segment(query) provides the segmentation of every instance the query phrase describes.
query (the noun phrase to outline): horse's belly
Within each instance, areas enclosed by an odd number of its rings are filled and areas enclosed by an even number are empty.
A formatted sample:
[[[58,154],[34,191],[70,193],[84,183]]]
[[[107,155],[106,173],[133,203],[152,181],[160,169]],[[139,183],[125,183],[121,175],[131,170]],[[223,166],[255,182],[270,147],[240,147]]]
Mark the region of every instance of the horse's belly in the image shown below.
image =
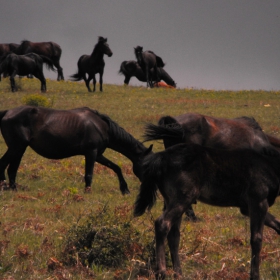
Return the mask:
[[[226,187],[223,189],[218,187],[215,189],[216,188],[211,189],[213,188],[203,187],[198,198],[198,200],[204,203],[211,205],[218,206],[222,206],[226,207],[231,206],[238,206],[239,204],[240,198],[240,194],[226,188]]]

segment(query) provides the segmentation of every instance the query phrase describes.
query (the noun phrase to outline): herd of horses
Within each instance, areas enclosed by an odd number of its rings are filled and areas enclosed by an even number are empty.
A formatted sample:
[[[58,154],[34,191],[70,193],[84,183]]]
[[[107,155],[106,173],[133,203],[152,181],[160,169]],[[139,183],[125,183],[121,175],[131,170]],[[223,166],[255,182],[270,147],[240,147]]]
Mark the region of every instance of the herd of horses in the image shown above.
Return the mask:
[[[134,217],[140,216],[153,207],[159,190],[164,200],[163,214],[155,220],[156,256],[156,279],[164,279],[166,274],[165,243],[167,239],[172,261],[175,277],[181,278],[182,272],[179,258],[180,226],[184,212],[193,220],[197,219],[191,205],[198,201],[211,205],[226,207],[237,207],[243,215],[248,216],[250,220],[251,264],[250,279],[260,280],[259,268],[264,226],[270,227],[280,235],[280,220],[267,211],[274,203],[280,191],[280,138],[265,134],[255,119],[247,117],[228,119],[217,118],[190,112],[179,116],[162,116],[157,124],[147,123],[143,129],[143,142],[162,140],[165,149],[161,152],[153,153],[151,144],[148,148],[108,116],[97,111],[86,107],[69,110],[59,110],[30,106],[22,106],[12,109],[0,111],[0,122],[1,132],[7,146],[7,150],[0,160],[0,183],[2,190],[17,190],[16,176],[22,158],[28,146],[41,156],[51,159],[60,159],[80,155],[85,156],[85,192],[91,191],[95,161],[113,170],[118,177],[121,194],[128,194],[129,190],[120,167],[102,155],[107,148],[112,149],[126,156],[133,163],[133,171],[142,184],[134,206]],[[10,76],[12,90],[15,90],[14,79],[15,75],[33,75],[41,80],[41,90],[46,91],[45,79],[42,71],[43,63],[47,64],[51,70],[58,69],[58,79],[64,79],[59,60],[61,53],[60,47],[54,43],[33,43],[25,41],[19,46],[8,44],[9,52],[1,58],[0,72]],[[143,48],[139,46],[135,48],[136,61],[123,61],[119,70],[124,76],[127,85],[133,75],[150,87],[162,80],[171,85],[176,86],[173,80],[163,68],[164,64],[161,58],[151,51],[143,52]],[[100,91],[102,91],[102,78],[104,70],[104,55],[113,56],[106,38],[99,37],[91,55],[82,55],[78,62],[78,72],[70,77],[76,81],[84,79],[88,91],[92,91],[89,84],[93,79],[93,91],[96,87],[95,73],[100,73]],[[8,183],[5,175],[7,169]]]
[[[43,64],[46,64],[49,69],[58,73],[57,80],[64,80],[63,70],[60,64],[60,60],[62,52],[61,48],[56,42],[32,42],[25,40],[18,44],[11,43],[9,44],[0,44],[0,82],[2,74],[10,77],[11,89],[13,92],[17,90],[14,78],[16,75],[23,76],[34,76],[40,80],[42,93],[46,91],[46,80],[43,71]],[[135,55],[138,61],[122,61],[119,73],[125,76],[124,84],[128,84],[133,75],[140,81],[147,82],[147,87],[160,86],[159,81],[163,79],[167,86],[175,88],[176,83],[163,68],[164,64],[161,58],[151,51],[143,51],[143,47],[137,46],[135,49]],[[93,80],[93,92],[96,88],[96,80],[95,75],[99,74],[100,91],[103,91],[103,77],[105,65],[104,55],[111,57],[113,54],[107,42],[107,38],[99,36],[98,41],[90,55],[85,54],[80,57],[77,64],[78,68],[78,72],[70,76],[70,80],[77,81],[84,80],[88,91],[91,92],[90,81]]]
[[[196,218],[191,206],[198,201],[212,205],[224,207],[238,207],[241,213],[250,218],[251,244],[251,266],[250,279],[260,279],[259,271],[263,232],[263,227],[268,226],[280,234],[280,220],[268,212],[268,208],[273,205],[279,193],[280,181],[280,138],[265,134],[255,119],[247,117],[231,119],[216,118],[195,113],[189,113],[175,117],[165,116],[158,120],[158,124],[148,123],[143,129],[144,142],[162,139],[166,150],[153,154],[152,145],[148,148],[108,116],[87,107],[65,110],[59,110],[30,106],[23,106],[12,109],[0,111],[0,122],[2,135],[8,148],[0,160],[0,180],[2,189],[17,190],[16,176],[23,155],[28,146],[41,156],[51,159],[60,159],[82,154],[85,158],[85,192],[90,192],[95,161],[112,169],[118,177],[122,194],[128,194],[129,190],[120,167],[102,155],[107,148],[112,149],[126,156],[133,163],[133,171],[142,184],[134,206],[134,217],[140,216],[153,206],[156,200],[158,189],[164,199],[164,207],[162,215],[155,222],[156,252],[156,279],[164,279],[166,271],[165,250],[164,245],[167,238],[171,255],[175,276],[180,278],[182,272],[179,258],[180,226],[183,214],[186,213]],[[6,168],[9,182],[7,184],[5,174]]]

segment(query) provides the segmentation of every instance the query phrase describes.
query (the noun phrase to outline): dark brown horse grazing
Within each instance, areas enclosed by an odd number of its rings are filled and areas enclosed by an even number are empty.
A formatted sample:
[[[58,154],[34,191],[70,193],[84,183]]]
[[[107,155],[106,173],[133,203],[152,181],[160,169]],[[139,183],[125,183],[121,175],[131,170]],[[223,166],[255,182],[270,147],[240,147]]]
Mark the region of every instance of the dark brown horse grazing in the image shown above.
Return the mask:
[[[124,61],[122,62],[120,67],[119,74],[123,74],[125,77],[124,83],[128,85],[131,78],[131,77],[135,76],[138,80],[142,82],[146,82],[147,81],[145,73],[136,61],[132,60],[128,61]],[[158,77],[159,80],[162,80],[172,87],[176,87],[176,83],[174,81],[166,71],[162,67],[158,67],[157,69]],[[151,74],[151,78],[153,82],[157,80],[157,78],[153,69],[150,70]]]
[[[157,56],[154,52],[150,51],[147,51],[143,52],[143,47],[139,46],[137,46],[134,50],[137,61],[137,62],[140,66],[146,77],[147,87],[151,87],[153,86],[153,82],[152,75],[150,72],[153,68],[155,78],[155,82],[159,82],[160,81],[157,69],[159,68],[157,67],[164,67],[164,63],[161,57]]]
[[[192,203],[197,200],[212,205],[226,207],[238,207],[243,214],[249,216],[251,235],[250,241],[252,250],[250,280],[260,280],[259,269],[264,224],[270,226],[269,216],[267,214],[268,208],[273,205],[280,189],[280,153],[276,156],[264,156],[251,149],[229,150],[220,150],[193,144],[178,144],[156,154],[148,155],[143,162],[142,184],[135,204],[134,215],[139,216],[143,214],[147,208],[151,209],[156,199],[156,193],[158,188],[164,199],[166,207],[162,214],[155,222],[156,251],[157,269],[156,273],[157,279],[164,279],[166,268],[164,243],[167,238],[176,277],[182,274],[179,258],[180,226],[183,214]]]
[[[12,43],[8,43],[6,44],[0,44],[0,58],[5,56],[11,52],[12,52],[20,45],[18,44]],[[0,82],[1,80],[1,74],[0,76]]]
[[[25,40],[23,40],[19,46],[18,48],[13,51],[14,52],[19,55],[22,55],[27,54],[32,52],[49,58],[51,60],[52,60],[53,64],[57,69],[58,74],[57,78],[58,82],[60,80],[64,80],[63,71],[62,67],[60,65],[60,60],[62,52],[61,48],[57,43],[53,42],[32,42]]]
[[[148,124],[146,127],[146,131],[144,137],[146,141],[151,140],[157,140],[162,139],[166,148],[179,143],[194,143],[210,147],[222,149],[251,148],[262,153],[275,154],[275,148],[280,150],[280,140],[275,137],[264,134],[258,123],[252,118],[244,117],[232,119],[217,118],[194,113],[189,113],[174,117],[166,116],[161,118],[159,121],[159,125]],[[191,207],[187,212],[187,216],[192,220],[196,220],[196,217]]]
[[[85,190],[89,190],[91,186],[95,161],[111,169],[117,174],[120,184],[120,189],[123,194],[129,193],[128,189],[120,168],[115,164],[103,156],[105,149],[110,148],[124,155],[133,162],[133,171],[138,178],[141,179],[141,166],[143,154],[148,149],[140,142],[122,128],[107,116],[85,107],[69,110],[57,110],[39,107],[28,106],[24,106],[4,111],[0,111],[0,122],[2,135],[8,147],[8,149],[0,160],[0,181],[5,181],[5,170],[7,167],[10,189],[16,189],[16,175],[22,156],[29,145],[35,152],[44,157],[52,159],[60,159],[78,155],[85,155]]]
[[[95,74],[99,73],[100,91],[103,91],[103,76],[105,64],[104,57],[104,53],[110,58],[113,54],[107,42],[107,38],[98,37],[98,42],[95,46],[91,55],[83,55],[79,58],[78,63],[78,73],[74,74],[75,75],[70,76],[73,81],[80,81],[82,78],[85,82],[88,90],[90,93],[91,91],[89,83],[93,78],[93,92],[96,88],[96,81]],[[87,79],[86,74],[89,74]]]
[[[18,55],[14,53],[11,53],[1,59],[0,70],[0,76],[2,72],[6,76],[10,76],[11,88],[12,92],[18,91],[17,90],[14,79],[16,75],[24,76],[28,76],[30,73],[40,80],[41,84],[41,91],[44,92],[46,91],[46,80],[43,73],[43,63],[47,64],[48,69],[55,71],[53,67],[53,62],[47,57],[38,55],[34,53],[29,53],[25,55]]]

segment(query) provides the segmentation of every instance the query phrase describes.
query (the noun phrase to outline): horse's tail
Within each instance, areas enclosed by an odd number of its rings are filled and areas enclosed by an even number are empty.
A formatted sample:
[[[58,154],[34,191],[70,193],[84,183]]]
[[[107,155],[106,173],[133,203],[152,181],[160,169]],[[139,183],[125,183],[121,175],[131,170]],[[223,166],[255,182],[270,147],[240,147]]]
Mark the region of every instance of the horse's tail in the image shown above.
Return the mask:
[[[157,67],[164,67],[165,65],[165,64],[162,59],[162,58],[156,55],[155,54],[156,58]]]
[[[178,124],[174,118],[167,116],[162,118],[161,118],[159,122],[159,125],[155,125],[150,123],[145,126],[145,134],[143,135],[145,143],[146,141],[157,140],[172,140],[178,143],[185,142],[183,141],[184,137],[184,131],[180,124]],[[172,122],[173,119],[176,122]]]
[[[41,55],[40,56],[41,58],[46,65],[48,70],[56,71],[54,67],[53,61],[49,58],[47,56]]]
[[[121,74],[126,75],[127,73],[126,67],[125,66],[127,62],[128,61],[123,61],[120,66],[120,68],[118,73]]]
[[[51,44],[52,52],[52,57],[55,59],[59,60],[61,56],[62,52],[62,50],[60,46],[61,45],[57,45],[59,44],[52,42],[48,42]]]
[[[152,154],[145,157],[142,165],[143,171],[142,176],[143,174],[143,179],[141,184],[139,193],[136,199],[134,206],[134,217],[140,216],[148,209],[150,210],[153,206],[156,200],[158,187],[157,183],[162,175],[162,157],[161,153],[155,153],[157,154]]]
[[[3,118],[8,111],[9,110],[2,110],[4,111],[0,111],[0,128],[1,126],[1,122]]]

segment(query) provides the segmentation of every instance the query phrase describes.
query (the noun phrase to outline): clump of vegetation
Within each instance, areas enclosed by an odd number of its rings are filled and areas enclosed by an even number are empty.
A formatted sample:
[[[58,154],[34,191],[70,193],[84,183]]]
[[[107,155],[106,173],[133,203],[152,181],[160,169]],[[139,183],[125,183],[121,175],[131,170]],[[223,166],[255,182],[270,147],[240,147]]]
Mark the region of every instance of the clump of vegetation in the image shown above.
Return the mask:
[[[67,265],[79,265],[80,263],[85,266],[95,269],[125,268],[132,262],[140,264],[142,270],[149,270],[150,262],[155,263],[155,242],[153,236],[153,225],[146,231],[140,231],[135,224],[131,220],[131,206],[124,205],[124,206],[114,208],[115,215],[112,215],[112,210],[107,205],[88,217],[86,222],[81,225],[74,225],[69,231],[65,243],[62,260]]]
[[[25,96],[22,100],[25,105],[36,106],[47,107],[51,107],[52,103],[48,98],[39,94],[32,94]]]

